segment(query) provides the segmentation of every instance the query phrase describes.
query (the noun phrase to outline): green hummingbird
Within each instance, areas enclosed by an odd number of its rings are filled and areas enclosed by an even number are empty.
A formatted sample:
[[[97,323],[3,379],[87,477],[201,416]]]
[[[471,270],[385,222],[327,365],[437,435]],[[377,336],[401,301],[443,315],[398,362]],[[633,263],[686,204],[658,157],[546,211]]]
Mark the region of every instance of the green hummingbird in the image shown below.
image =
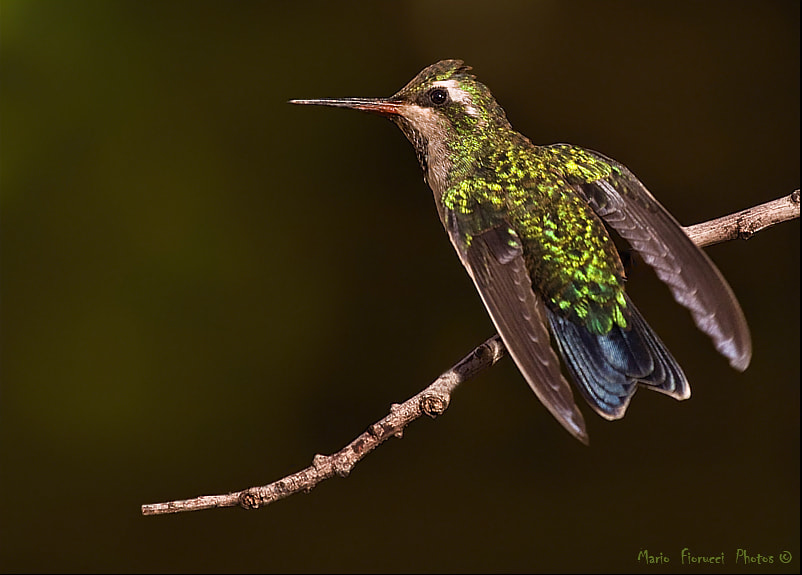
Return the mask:
[[[596,412],[609,420],[622,418],[638,385],[681,399],[690,398],[690,387],[684,372],[626,294],[625,273],[619,253],[605,227],[605,222],[632,246],[668,286],[675,300],[690,311],[695,323],[736,370],[745,371],[751,359],[751,340],[745,317],[729,285],[707,255],[689,239],[676,219],[661,205],[627,167],[597,152],[567,144],[540,146],[514,130],[494,97],[461,60],[444,60],[427,67],[392,97],[294,100],[290,103],[351,108],[385,116],[395,123],[413,145],[445,229],[513,360],[540,401],[571,434],[587,445],[587,428],[550,342],[549,330],[578,389]]]

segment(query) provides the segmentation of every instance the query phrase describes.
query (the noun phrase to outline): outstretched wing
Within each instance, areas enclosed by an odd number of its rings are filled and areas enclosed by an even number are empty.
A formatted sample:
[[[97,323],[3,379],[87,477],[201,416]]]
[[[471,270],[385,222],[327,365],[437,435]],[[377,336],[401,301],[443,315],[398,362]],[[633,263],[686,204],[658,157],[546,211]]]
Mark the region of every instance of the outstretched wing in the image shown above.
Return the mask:
[[[496,222],[497,226],[472,236],[467,246],[454,213],[448,216],[448,231],[464,265],[472,278],[487,309],[508,351],[528,383],[539,399],[558,421],[573,435],[585,444],[589,442],[583,417],[574,401],[572,390],[560,371],[560,363],[550,344],[550,337],[545,324],[546,318],[544,304],[534,293],[517,236],[503,220]]]
[[[601,154],[585,150],[594,158],[610,165],[612,170],[608,176],[591,181],[569,180],[597,214],[634,248],[655,271],[658,277],[667,284],[675,300],[690,311],[697,327],[711,338],[717,350],[729,360],[731,366],[740,371],[745,370],[750,362],[752,351],[750,334],[744,315],[734,294],[725,279],[707,255],[689,239],[678,222],[651,194],[628,168]]]

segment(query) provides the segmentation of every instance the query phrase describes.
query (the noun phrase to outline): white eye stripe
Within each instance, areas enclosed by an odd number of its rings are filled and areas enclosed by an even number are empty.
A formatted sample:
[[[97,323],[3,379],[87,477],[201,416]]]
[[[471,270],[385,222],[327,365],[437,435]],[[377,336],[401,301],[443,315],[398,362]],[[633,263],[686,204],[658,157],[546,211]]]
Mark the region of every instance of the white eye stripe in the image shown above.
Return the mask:
[[[458,102],[464,105],[466,113],[474,117],[480,117],[479,110],[473,106],[471,95],[459,87],[458,81],[453,80],[447,80],[443,81],[435,82],[431,86],[444,88],[448,91],[449,97],[452,101]]]

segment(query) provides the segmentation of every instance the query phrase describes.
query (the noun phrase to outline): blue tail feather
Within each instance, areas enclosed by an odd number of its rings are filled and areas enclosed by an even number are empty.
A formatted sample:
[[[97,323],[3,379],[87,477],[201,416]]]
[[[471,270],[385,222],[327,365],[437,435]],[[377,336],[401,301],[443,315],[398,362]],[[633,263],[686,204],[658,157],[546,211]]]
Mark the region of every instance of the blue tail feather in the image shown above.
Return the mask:
[[[605,335],[593,335],[585,327],[558,316],[549,309],[549,322],[563,359],[576,384],[588,402],[599,414],[608,419],[617,419],[623,417],[627,407],[639,384],[651,389],[667,394],[679,400],[690,398],[690,388],[684,373],[660,339],[646,322],[632,302],[627,297],[627,308],[629,312],[629,325],[626,329],[615,326]]]

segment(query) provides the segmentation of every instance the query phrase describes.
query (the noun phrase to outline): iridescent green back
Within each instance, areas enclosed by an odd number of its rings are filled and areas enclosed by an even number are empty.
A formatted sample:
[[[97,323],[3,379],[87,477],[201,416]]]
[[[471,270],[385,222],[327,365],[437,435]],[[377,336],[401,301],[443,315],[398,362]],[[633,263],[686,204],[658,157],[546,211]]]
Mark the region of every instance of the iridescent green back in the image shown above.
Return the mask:
[[[506,222],[521,244],[534,289],[554,312],[586,327],[593,334],[607,334],[614,325],[627,327],[623,268],[616,249],[602,222],[576,193],[570,184],[597,180],[610,175],[611,167],[580,148],[566,145],[539,147],[513,137],[509,145],[499,146],[499,141],[482,164],[494,167],[454,181],[442,198],[446,207],[456,212],[466,233],[466,244],[470,243],[471,237]]]

